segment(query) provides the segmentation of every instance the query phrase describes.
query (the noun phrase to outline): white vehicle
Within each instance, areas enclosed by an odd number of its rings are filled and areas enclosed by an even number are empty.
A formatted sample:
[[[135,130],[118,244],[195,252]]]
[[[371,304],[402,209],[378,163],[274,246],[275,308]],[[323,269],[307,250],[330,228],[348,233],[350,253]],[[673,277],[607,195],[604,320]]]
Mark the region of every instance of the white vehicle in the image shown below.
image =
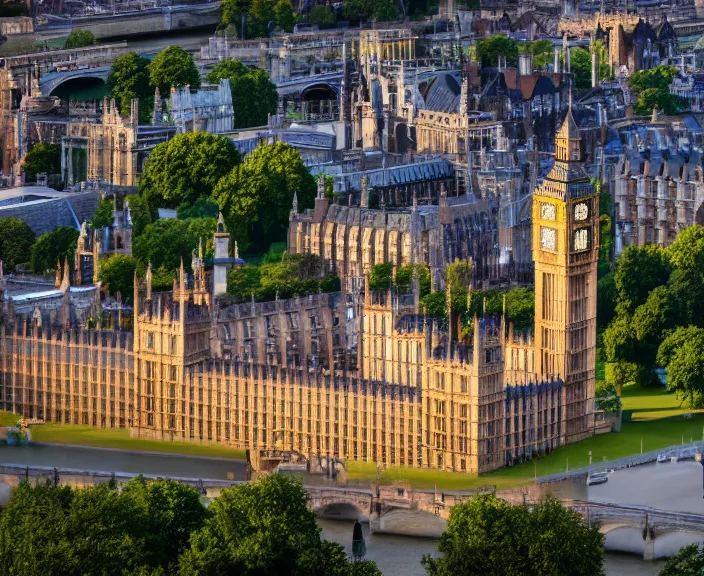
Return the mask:
[[[608,474],[607,470],[602,472],[595,472],[588,475],[586,482],[588,486],[600,484],[608,482]]]

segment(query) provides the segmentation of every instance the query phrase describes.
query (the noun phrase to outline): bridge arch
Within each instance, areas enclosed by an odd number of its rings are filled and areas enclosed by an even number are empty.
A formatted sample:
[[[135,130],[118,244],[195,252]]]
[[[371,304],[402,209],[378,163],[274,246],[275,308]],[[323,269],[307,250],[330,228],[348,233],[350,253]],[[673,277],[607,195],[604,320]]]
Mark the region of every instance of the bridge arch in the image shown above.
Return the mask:
[[[97,75],[85,76],[67,78],[54,86],[49,94],[52,96],[56,96],[64,100],[99,100],[109,93],[105,79]]]
[[[357,504],[349,502],[332,502],[323,505],[314,510],[319,517],[328,519],[351,520],[369,520],[369,507],[362,508]]]
[[[308,101],[337,100],[339,97],[339,87],[327,82],[318,82],[306,86],[301,89],[300,94],[301,100]]]

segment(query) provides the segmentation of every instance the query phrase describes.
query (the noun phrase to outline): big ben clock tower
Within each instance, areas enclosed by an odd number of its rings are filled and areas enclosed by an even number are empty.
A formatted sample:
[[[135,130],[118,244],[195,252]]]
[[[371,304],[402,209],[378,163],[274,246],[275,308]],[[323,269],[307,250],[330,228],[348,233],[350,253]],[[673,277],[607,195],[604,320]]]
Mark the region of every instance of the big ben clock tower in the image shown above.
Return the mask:
[[[562,435],[568,443],[590,435],[595,381],[596,341],[596,306],[599,235],[598,194],[583,168],[583,143],[570,106],[567,115],[556,137],[554,166],[540,187],[534,191],[532,217],[532,247],[535,270],[535,364],[540,378],[560,377],[565,381],[562,409]]]

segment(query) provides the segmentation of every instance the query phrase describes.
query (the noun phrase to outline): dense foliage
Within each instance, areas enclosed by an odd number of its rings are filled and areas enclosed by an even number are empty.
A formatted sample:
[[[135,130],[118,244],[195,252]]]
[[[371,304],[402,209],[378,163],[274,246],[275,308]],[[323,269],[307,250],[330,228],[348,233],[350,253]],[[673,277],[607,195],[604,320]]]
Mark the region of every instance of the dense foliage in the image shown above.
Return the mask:
[[[61,173],[61,146],[57,144],[50,144],[41,142],[34,145],[27,153],[24,158],[23,168],[28,181],[35,181],[38,174],[45,173],[48,175]]]
[[[701,348],[696,353],[699,331],[704,328],[704,227],[695,225],[681,232],[673,244],[665,249],[652,245],[642,247],[628,246],[618,259],[612,281],[608,275],[599,282],[599,300],[614,300],[615,306],[600,306],[600,324],[604,324],[604,318],[611,318],[603,334],[607,381],[619,387],[630,382],[645,384],[657,381],[653,370],[658,367],[668,368],[668,385],[683,399],[687,399],[694,405],[699,405],[704,399],[704,369]]]
[[[398,17],[399,10],[396,4],[393,0],[343,0],[342,5],[343,12],[346,18],[355,21],[367,21],[371,20],[382,21],[392,20]]]
[[[87,30],[74,30],[69,35],[64,45],[64,49],[72,49],[86,47],[95,44],[95,37],[93,33]]]
[[[31,267],[34,272],[40,274],[56,270],[57,262],[63,263],[68,258],[70,268],[73,266],[74,254],[79,235],[79,231],[72,227],[60,226],[54,230],[41,235],[31,249]]]
[[[147,225],[141,235],[136,238],[133,243],[133,253],[135,257],[145,268],[150,261],[155,269],[162,267],[169,271],[179,270],[182,260],[186,269],[190,269],[192,254],[201,239],[205,243],[212,242],[212,236],[216,227],[216,220],[212,218],[199,218],[190,220],[166,219],[160,219],[151,224]]]
[[[238,36],[242,38],[242,19],[244,15],[244,36],[248,38],[268,37],[273,30],[269,25],[280,28],[287,32],[291,32],[296,21],[292,0],[223,0],[221,7],[221,27],[233,27]]]
[[[129,205],[133,226],[133,233],[134,237],[141,235],[144,230],[152,221],[150,209],[146,197],[135,194],[136,195],[129,195],[124,199]]]
[[[323,292],[332,292],[340,290],[340,282],[338,276],[322,276],[323,263],[320,257],[310,254],[296,254],[288,255],[284,253],[280,261],[263,263],[259,266],[249,265],[233,268],[228,274],[228,285],[227,290],[229,294],[241,300],[249,300],[253,294],[256,301],[267,301],[277,298],[287,298]]]
[[[230,139],[224,137],[201,132],[178,134],[169,141],[156,146],[149,156],[138,183],[140,192],[153,211],[158,207],[177,207],[182,204],[191,205],[202,197],[209,197],[220,180],[230,172],[240,161],[240,154]]]
[[[669,92],[669,87],[678,72],[676,67],[661,65],[648,70],[635,71],[628,79],[631,90],[637,95],[634,111],[638,114],[650,115],[655,105],[661,113],[676,114],[679,110],[676,97]]]
[[[265,71],[248,67],[238,60],[234,59],[227,59],[218,63],[208,75],[207,82],[218,83],[220,79],[229,79],[232,96],[234,115],[234,128],[240,128],[268,125],[268,114],[276,114],[278,99],[276,87]]]
[[[99,203],[95,213],[90,222],[90,226],[95,229],[103,228],[111,225],[113,218],[113,202],[106,198]]]
[[[298,200],[299,208],[313,207],[316,190],[316,183],[297,151],[291,146],[282,142],[271,144],[263,143],[245,157],[241,164],[235,167],[218,183],[213,192],[213,197],[218,203],[228,223],[228,229],[239,243],[243,251],[253,247],[259,247],[264,251],[272,242],[285,241],[294,194]]]
[[[5,272],[12,272],[18,264],[27,262],[29,259],[30,250],[35,240],[35,235],[32,229],[20,218],[12,217],[0,219],[0,259],[3,263],[3,268]]]
[[[99,269],[98,278],[101,283],[106,286],[110,295],[115,298],[119,292],[123,301],[131,301],[133,297],[134,285],[134,272],[137,270],[138,262],[136,258],[123,254],[115,254],[101,261]]]
[[[564,507],[556,498],[551,496],[533,506],[512,505],[491,495],[473,497],[469,502],[452,508],[447,528],[440,539],[438,550],[444,555],[439,558],[423,557],[423,564],[429,576],[503,576],[509,574],[528,576],[548,576],[568,574],[572,576],[598,576],[604,574],[602,537],[598,528],[586,525],[578,514]]]
[[[149,60],[140,56],[135,51],[116,57],[107,80],[107,86],[120,109],[121,114],[129,116],[131,108],[131,101],[135,98],[139,99],[139,115],[140,123],[149,124],[153,105],[153,90],[150,85],[150,76],[148,68]]]
[[[509,66],[517,64],[518,56],[518,42],[503,35],[496,35],[489,38],[478,40],[476,47],[476,53],[477,57],[483,66],[497,66],[499,56],[505,57]]]
[[[149,73],[151,87],[160,89],[161,94],[167,96],[172,87],[179,88],[188,85],[192,88],[199,88],[201,84],[200,74],[190,53],[179,46],[169,46],[161,51],[147,66]]]
[[[658,576],[701,576],[704,572],[704,549],[698,544],[692,544],[682,548],[679,552],[668,560],[660,572]]]

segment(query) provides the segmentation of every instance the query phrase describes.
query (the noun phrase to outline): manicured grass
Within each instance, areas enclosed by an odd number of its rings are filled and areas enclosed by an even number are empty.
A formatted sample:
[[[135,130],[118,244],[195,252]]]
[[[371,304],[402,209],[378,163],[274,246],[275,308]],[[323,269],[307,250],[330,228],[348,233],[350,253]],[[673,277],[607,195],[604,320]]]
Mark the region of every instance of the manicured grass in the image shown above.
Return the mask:
[[[31,427],[32,442],[37,442],[88,446],[95,447],[182,454],[182,455],[244,459],[244,451],[220,445],[162,441],[134,438],[130,438],[128,429],[104,429],[87,426],[54,424],[47,424]]]
[[[0,411],[0,426],[15,426],[20,419],[20,415],[10,412]]]
[[[503,469],[480,476],[423,469],[399,468],[383,469],[380,482],[388,485],[396,481],[409,481],[414,487],[423,489],[466,490],[485,485],[492,485],[503,488],[532,482],[535,477],[572,470],[589,464],[589,453],[592,452],[592,463],[640,454],[641,450],[641,439],[643,453],[694,440],[704,439],[704,413],[700,410],[691,410],[681,407],[675,395],[667,392],[664,388],[642,388],[633,386],[624,388],[622,401],[625,410],[633,410],[633,422],[623,424],[621,433],[602,434],[555,450],[550,454],[526,463]],[[355,482],[374,482],[378,472],[374,463],[347,462],[348,480]],[[691,412],[692,418],[685,418],[683,414]]]

